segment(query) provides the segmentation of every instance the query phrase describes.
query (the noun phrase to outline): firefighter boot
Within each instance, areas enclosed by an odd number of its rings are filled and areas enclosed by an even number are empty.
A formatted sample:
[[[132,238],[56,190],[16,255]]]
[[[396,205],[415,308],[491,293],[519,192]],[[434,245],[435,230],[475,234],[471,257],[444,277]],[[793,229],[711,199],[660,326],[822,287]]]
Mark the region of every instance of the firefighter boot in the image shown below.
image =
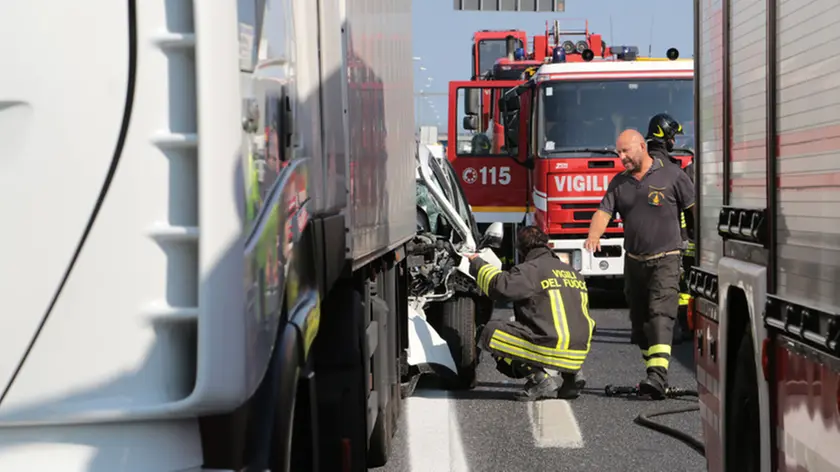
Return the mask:
[[[575,373],[562,373],[560,377],[564,380],[558,391],[556,398],[569,400],[578,398],[582,390],[586,384],[586,380],[582,372],[580,370]]]
[[[515,398],[520,401],[532,401],[547,398],[556,398],[558,388],[553,378],[548,373],[541,369],[530,375],[522,391],[516,392]]]
[[[639,391],[639,395],[648,396],[654,400],[660,400],[665,398],[665,393],[668,385],[659,380],[657,376],[653,375],[648,375],[648,377],[640,382],[638,387]]]

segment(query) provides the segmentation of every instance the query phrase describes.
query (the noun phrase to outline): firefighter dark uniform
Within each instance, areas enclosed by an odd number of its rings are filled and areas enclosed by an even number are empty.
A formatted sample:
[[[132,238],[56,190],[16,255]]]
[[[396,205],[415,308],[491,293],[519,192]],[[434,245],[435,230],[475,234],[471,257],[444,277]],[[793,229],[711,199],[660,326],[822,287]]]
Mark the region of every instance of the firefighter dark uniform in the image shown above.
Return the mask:
[[[647,378],[639,384],[642,391],[655,397],[661,397],[667,385],[667,374],[670,358],[673,326],[678,311],[681,234],[679,226],[680,213],[694,206],[694,191],[690,180],[681,170],[660,158],[654,158],[649,171],[639,181],[627,171],[617,174],[610,183],[598,210],[611,215],[620,214],[624,223],[625,269],[624,273],[625,293],[629,306],[632,326],[631,342],[638,345],[646,366]]]
[[[677,135],[683,135],[683,126],[669,115],[664,113],[655,115],[649,122],[646,138],[649,154],[654,158],[659,158],[666,162],[672,163],[684,171],[694,186],[694,167],[692,161],[683,169],[681,162],[670,154],[674,148],[674,140]],[[683,243],[681,250],[681,268],[680,273],[678,322],[682,329],[674,329],[674,344],[682,342],[684,337],[688,338],[691,334],[687,324],[687,308],[690,297],[687,276],[689,269],[695,264],[695,246],[686,221],[685,212],[680,212],[680,230]]]
[[[496,359],[499,371],[512,378],[530,378],[523,391],[517,395],[518,399],[527,400],[548,397],[575,398],[585,382],[578,374],[588,354],[595,323],[589,314],[587,288],[583,276],[567,264],[559,260],[548,247],[536,247],[524,255],[524,261],[507,271],[501,271],[478,257],[471,261],[470,272],[475,278],[480,289],[492,299],[512,301],[515,321],[493,319],[487,323],[480,336],[479,347],[488,352]],[[559,391],[555,382],[544,370],[559,370],[564,381]]]

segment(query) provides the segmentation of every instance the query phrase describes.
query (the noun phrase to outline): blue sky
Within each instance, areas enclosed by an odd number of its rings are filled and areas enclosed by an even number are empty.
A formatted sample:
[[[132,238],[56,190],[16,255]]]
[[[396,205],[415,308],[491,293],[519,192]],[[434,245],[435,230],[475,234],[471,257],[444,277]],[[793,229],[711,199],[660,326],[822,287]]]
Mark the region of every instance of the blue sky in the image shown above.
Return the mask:
[[[546,20],[560,19],[561,28],[577,29],[588,18],[590,30],[602,34],[608,45],[636,45],[645,56],[651,44],[653,56],[663,56],[668,48],[677,47],[682,58],[693,55],[693,3],[688,1],[660,0],[630,1],[626,0],[567,0],[565,13],[522,13],[462,12],[454,11],[452,0],[413,0],[413,23],[414,55],[420,57],[421,61],[415,61],[415,93],[421,89],[434,93],[446,93],[448,81],[470,79],[470,48],[472,33],[482,29],[521,29],[528,33],[529,38],[537,34],[544,34]],[[440,123],[445,129],[447,101],[445,96],[430,97],[431,106],[424,100],[415,100],[416,113],[421,124],[437,125],[436,114],[440,116]],[[653,21],[653,34],[651,39],[651,25]]]

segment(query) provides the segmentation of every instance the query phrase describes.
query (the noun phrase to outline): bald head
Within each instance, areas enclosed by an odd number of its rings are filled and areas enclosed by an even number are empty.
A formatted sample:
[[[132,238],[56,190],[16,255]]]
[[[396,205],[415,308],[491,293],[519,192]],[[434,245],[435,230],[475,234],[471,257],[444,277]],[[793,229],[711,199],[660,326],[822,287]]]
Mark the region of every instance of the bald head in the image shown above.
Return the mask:
[[[627,129],[618,136],[616,144],[616,149],[626,169],[632,173],[636,173],[641,171],[646,168],[650,161],[645,140],[643,136],[639,131],[631,129]]]
[[[636,130],[632,129],[627,129],[620,133],[617,140],[617,146],[621,147],[619,143],[637,144],[635,143],[644,142],[644,138],[640,132]]]

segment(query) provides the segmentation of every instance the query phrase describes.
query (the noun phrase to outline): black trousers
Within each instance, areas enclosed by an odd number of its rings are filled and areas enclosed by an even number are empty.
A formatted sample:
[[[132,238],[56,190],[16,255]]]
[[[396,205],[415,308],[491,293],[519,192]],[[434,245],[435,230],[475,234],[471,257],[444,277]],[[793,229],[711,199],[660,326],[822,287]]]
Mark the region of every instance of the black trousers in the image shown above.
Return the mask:
[[[671,353],[671,345],[674,323],[678,313],[681,257],[678,253],[647,260],[639,260],[626,256],[624,277],[625,283],[625,296],[629,306],[632,327],[631,342],[639,346],[648,376],[667,386],[667,374]]]

